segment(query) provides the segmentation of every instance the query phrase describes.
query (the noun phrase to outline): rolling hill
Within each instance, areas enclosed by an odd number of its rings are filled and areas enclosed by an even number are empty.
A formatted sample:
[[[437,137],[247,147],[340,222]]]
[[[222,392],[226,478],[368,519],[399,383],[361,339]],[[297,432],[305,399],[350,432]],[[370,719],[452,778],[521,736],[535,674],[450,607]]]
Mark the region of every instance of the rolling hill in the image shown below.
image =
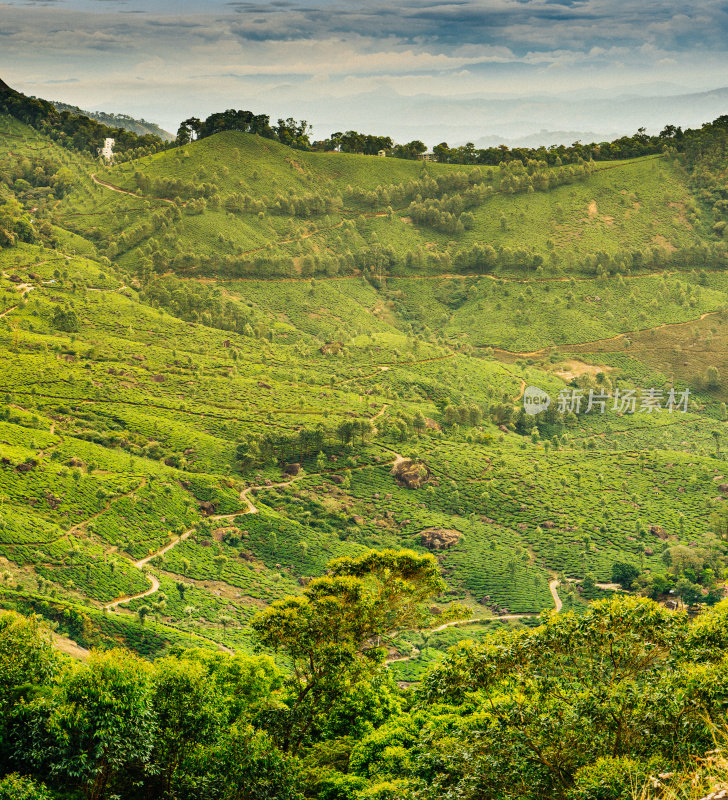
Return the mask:
[[[46,237],[2,249],[4,368],[5,525],[0,543],[10,582],[99,608],[122,596],[145,595],[113,609],[126,614],[163,596],[160,623],[244,647],[247,620],[258,604],[293,591],[298,580],[320,573],[329,557],[385,546],[424,548],[419,532],[434,527],[459,532],[457,543],[439,556],[454,598],[470,602],[476,617],[493,608],[529,614],[551,606],[550,575],[609,582],[612,563],[625,559],[655,573],[664,569],[664,551],[690,540],[708,548],[716,544],[716,476],[720,476],[724,389],[706,378],[710,367],[725,375],[725,246],[710,232],[714,214],[696,196],[676,155],[607,163],[469,168],[354,155],[300,152],[258,137],[233,131],[108,168],[72,152],[9,117],[0,122],[0,163],[6,187],[46,225]],[[555,397],[571,387],[689,388],[693,394],[687,414],[543,414],[535,421],[517,409],[525,384],[541,386]],[[390,466],[400,455],[421,462],[430,475],[422,488],[409,488]],[[42,163],[48,175],[35,186],[25,178],[29,164]],[[302,466],[292,481],[280,470],[293,462]],[[62,192],[53,187],[62,169],[70,175]],[[568,602],[579,603],[578,584],[572,582]]]
[[[427,799],[494,786],[501,796],[619,797],[660,769],[683,769],[714,740],[705,718],[723,720],[726,567],[728,300],[725,179],[728,154],[723,117],[660,154],[621,160],[516,160],[491,167],[296,150],[251,134],[228,130],[176,148],[128,140],[116,165],[89,155],[102,127],[78,140],[6,114],[0,120],[0,604],[3,641],[34,647],[33,678],[9,684],[11,765],[29,729],[69,746],[78,704],[94,694],[113,681],[119,719],[139,721],[128,741],[143,742],[151,718],[160,739],[89,776],[72,761],[40,754],[29,773],[89,796],[139,797],[140,785],[161,797],[316,797],[322,800]],[[598,737],[606,696],[628,735],[624,747]],[[54,668],[46,639],[90,666]],[[565,765],[553,773],[528,742]],[[692,621],[672,608],[711,606]],[[550,400],[537,414],[527,413],[529,397]],[[306,659],[321,644],[326,670]],[[470,781],[470,761],[480,768],[480,783]],[[588,783],[596,793],[567,794]],[[578,747],[576,730],[591,731]]]

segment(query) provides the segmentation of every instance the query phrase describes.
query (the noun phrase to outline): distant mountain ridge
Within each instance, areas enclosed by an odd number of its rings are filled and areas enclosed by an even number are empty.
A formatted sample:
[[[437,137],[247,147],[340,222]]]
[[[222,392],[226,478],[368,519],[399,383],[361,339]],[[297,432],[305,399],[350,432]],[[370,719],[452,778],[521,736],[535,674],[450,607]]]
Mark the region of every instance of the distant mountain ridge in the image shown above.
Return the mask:
[[[72,113],[87,116],[111,127],[119,127],[140,135],[152,134],[166,141],[174,140],[175,136],[155,123],[142,119],[137,119],[125,114],[118,114],[99,111],[88,111],[72,105],[58,101],[50,101],[58,111],[68,111]]]

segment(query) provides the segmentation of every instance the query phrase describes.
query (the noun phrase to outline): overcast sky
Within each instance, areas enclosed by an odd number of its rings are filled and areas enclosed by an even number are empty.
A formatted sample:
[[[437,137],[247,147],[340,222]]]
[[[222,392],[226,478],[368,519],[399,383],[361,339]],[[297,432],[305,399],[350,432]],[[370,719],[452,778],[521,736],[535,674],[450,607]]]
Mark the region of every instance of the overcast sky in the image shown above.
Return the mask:
[[[309,2],[231,0],[8,0],[0,3],[0,78],[25,93],[73,103],[87,109],[123,112],[147,118],[175,132],[180,119],[232,107],[311,120],[315,137],[351,127],[406,137],[419,124],[429,123],[420,138],[462,140],[497,131],[507,138],[545,128],[605,129],[610,114],[592,102],[627,93],[649,96],[696,93],[728,85],[728,4],[723,0],[694,0],[690,3],[653,0],[405,0],[399,2],[316,0]],[[650,125],[669,122],[698,123],[704,119],[659,119],[664,110],[644,121]],[[494,112],[496,99],[514,99],[514,113]],[[548,103],[551,94],[565,95],[560,103]],[[694,114],[710,113],[701,106]]]

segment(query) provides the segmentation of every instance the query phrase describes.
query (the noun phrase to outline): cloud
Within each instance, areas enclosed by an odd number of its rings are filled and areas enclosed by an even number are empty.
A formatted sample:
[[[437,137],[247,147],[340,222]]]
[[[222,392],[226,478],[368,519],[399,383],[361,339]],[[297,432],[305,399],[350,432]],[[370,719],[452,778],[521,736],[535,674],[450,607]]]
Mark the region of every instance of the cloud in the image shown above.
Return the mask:
[[[31,94],[45,95],[56,84],[63,99],[81,106],[136,113],[174,127],[184,116],[199,115],[235,105],[287,116],[292,106],[311,119],[308,109],[358,96],[493,97],[503,93],[524,94],[561,91],[620,90],[633,85],[672,83],[676,91],[719,86],[728,65],[728,9],[723,0],[695,0],[689,7],[674,0],[401,0],[396,5],[382,0],[319,0],[256,2],[252,0],[210,0],[201,4],[188,0],[17,0],[0,5],[5,79]]]

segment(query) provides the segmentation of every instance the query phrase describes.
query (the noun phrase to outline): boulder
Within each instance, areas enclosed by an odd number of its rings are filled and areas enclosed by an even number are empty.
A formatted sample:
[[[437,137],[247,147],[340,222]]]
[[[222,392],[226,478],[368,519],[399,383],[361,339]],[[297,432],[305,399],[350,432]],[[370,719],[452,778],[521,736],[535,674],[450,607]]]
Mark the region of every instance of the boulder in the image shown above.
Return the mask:
[[[400,486],[412,489],[420,488],[426,482],[429,475],[429,471],[425,465],[415,462],[410,459],[404,459],[398,463],[392,468],[391,472]]]
[[[286,465],[283,470],[284,475],[292,476],[296,476],[300,473],[301,469],[301,463],[292,463]]]
[[[667,532],[659,525],[654,524],[649,526],[649,533],[657,537],[662,540],[667,540],[668,536]]]
[[[458,530],[433,527],[425,529],[420,533],[421,544],[429,549],[434,550],[446,549],[456,544],[462,535]]]

